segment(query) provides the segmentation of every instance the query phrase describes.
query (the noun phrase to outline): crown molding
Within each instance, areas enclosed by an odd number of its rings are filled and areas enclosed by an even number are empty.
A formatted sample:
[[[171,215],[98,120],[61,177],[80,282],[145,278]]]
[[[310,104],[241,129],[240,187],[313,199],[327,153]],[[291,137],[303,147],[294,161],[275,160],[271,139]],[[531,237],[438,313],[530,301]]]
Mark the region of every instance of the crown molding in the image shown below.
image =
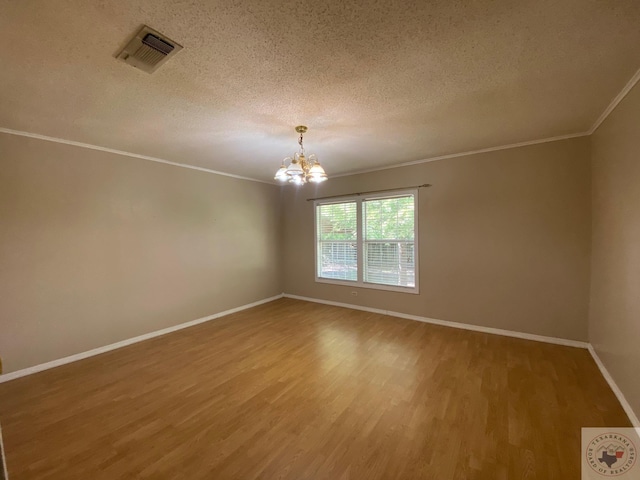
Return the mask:
[[[579,133],[572,134],[516,143],[476,150],[431,157],[420,160],[410,162],[406,162],[390,166],[361,170],[335,175],[331,175],[331,178],[367,173],[420,164],[435,161],[453,158],[508,149],[551,142],[592,135],[613,111],[617,106],[640,80],[640,68],[627,83],[619,93],[617,94],[588,131]]]
[[[558,141],[592,135],[640,80],[640,68],[610,103],[588,131],[498,146],[437,156],[398,164],[331,175],[331,178],[336,178],[404,167],[442,160],[509,149]],[[22,131],[0,127],[0,133],[22,136],[95,150],[146,160],[223,176],[273,185],[282,185],[272,181],[267,181],[223,172],[196,166],[163,159],[105,147]]]
[[[274,183],[249,177],[232,174],[183,163],[175,162],[163,159],[110,148],[54,137],[0,127],[0,133],[37,139],[50,142],[63,144],[125,156],[180,167],[233,178],[273,185]]]
[[[590,135],[589,131],[553,137],[498,146],[475,150],[437,156],[393,165],[362,170],[355,171],[348,173],[339,174],[330,176],[332,178],[361,174],[409,166],[436,161],[466,156],[491,152],[521,147],[546,143],[581,137]]]
[[[618,94],[611,102],[596,121],[588,132],[589,135],[593,134],[597,129],[606,119],[631,90],[636,84],[640,79],[640,68]]]

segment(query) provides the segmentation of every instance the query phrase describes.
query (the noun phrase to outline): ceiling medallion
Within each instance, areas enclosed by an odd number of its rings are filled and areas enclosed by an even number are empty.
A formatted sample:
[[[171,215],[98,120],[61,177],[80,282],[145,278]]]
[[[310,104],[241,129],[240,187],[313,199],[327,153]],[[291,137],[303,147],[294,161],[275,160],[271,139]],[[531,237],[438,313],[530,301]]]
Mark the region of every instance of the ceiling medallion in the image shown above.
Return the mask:
[[[320,164],[315,154],[311,154],[307,157],[304,152],[303,141],[303,134],[307,132],[307,126],[296,126],[295,131],[300,134],[298,141],[300,147],[300,151],[295,153],[293,157],[288,157],[284,158],[280,167],[276,173],[274,179],[282,182],[286,182],[301,185],[309,182],[314,183],[318,183],[326,181],[328,177],[323,168]]]

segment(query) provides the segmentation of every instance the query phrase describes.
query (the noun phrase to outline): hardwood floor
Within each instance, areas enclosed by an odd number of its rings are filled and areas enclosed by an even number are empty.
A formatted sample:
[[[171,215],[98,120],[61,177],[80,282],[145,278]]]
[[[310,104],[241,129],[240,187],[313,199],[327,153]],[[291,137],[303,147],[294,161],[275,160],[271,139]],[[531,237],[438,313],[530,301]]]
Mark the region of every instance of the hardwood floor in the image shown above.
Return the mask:
[[[0,384],[0,413],[11,480],[218,479],[504,479],[580,479],[580,428],[584,426],[631,426],[628,419],[586,350],[454,329],[369,313],[287,299],[282,300],[38,374]]]

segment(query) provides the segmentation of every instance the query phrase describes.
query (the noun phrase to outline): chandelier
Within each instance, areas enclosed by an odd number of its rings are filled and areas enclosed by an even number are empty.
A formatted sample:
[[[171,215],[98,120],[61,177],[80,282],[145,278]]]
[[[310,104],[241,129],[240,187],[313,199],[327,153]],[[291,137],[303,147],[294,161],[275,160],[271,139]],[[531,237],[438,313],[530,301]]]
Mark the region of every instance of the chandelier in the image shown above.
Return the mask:
[[[300,147],[300,151],[295,153],[293,157],[286,157],[277,171],[274,177],[275,180],[301,185],[308,182],[319,183],[327,180],[327,175],[318,160],[316,154],[311,154],[306,158],[303,145],[303,134],[307,132],[307,126],[296,126],[295,131],[300,134],[298,141]]]

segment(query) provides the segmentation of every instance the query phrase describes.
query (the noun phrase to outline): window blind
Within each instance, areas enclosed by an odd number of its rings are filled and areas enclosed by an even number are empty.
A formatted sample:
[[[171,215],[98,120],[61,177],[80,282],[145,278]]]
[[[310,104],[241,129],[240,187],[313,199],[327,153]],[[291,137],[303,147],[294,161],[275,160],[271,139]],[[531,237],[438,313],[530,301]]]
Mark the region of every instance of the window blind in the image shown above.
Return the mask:
[[[376,284],[410,287],[415,287],[415,204],[413,195],[407,195],[387,198],[364,199],[362,203],[363,213],[363,281]]]
[[[317,273],[318,277],[329,279],[358,281],[357,257],[357,242],[358,238],[357,225],[357,202],[342,202],[341,203],[321,204],[316,207],[317,233]]]
[[[418,276],[417,189],[387,192],[383,194],[342,197],[331,200],[315,200],[316,260],[316,281],[415,294],[419,293]]]

